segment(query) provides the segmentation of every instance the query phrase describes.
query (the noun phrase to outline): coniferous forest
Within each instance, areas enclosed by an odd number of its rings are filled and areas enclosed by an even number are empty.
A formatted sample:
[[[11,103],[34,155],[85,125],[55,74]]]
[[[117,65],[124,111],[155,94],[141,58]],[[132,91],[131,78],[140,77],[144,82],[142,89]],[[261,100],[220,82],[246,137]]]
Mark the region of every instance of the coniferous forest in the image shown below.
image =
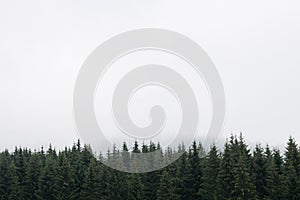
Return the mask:
[[[81,145],[79,141],[70,148],[66,148],[62,151],[57,151],[51,147],[34,151],[24,148],[15,148],[14,152],[5,151],[0,153],[0,200],[33,200],[37,199],[50,200],[76,200],[80,199],[89,200],[119,200],[152,199],[165,200],[169,199],[173,200],[182,199],[187,200],[206,199],[237,199],[246,200],[250,199],[291,200],[300,200],[300,149],[293,138],[289,138],[284,152],[266,147],[257,146],[250,150],[241,135],[230,137],[221,150],[212,145],[209,152],[205,152],[200,142],[196,141],[189,147],[185,149],[183,145],[178,148],[184,148],[185,153],[176,162],[161,170],[147,173],[137,174],[121,172],[107,167],[92,156],[88,146]],[[151,143],[147,145],[135,142],[131,148],[124,143],[123,147],[119,150],[115,148],[108,153],[108,157],[113,156],[123,156],[122,152],[146,152],[158,150],[162,152],[162,159],[174,151],[169,149],[163,151],[158,144]]]

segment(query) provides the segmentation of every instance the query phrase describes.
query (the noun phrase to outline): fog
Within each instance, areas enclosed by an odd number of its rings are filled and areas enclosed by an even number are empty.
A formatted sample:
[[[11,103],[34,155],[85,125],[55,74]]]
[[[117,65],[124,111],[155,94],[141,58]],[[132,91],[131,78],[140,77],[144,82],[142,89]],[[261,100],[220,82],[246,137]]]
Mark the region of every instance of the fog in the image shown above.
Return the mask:
[[[32,148],[47,146],[51,143],[57,148],[72,145],[80,136],[76,131],[73,115],[73,90],[77,75],[87,56],[100,44],[113,36],[126,31],[145,27],[167,29],[182,33],[198,43],[207,53],[215,64],[223,81],[226,97],[226,118],[220,138],[227,138],[231,133],[238,134],[241,130],[249,144],[261,143],[280,147],[285,144],[290,134],[300,142],[300,55],[300,2],[296,0],[278,1],[196,1],[177,1],[172,0],[160,1],[131,1],[127,0],[119,1],[38,1],[30,0],[26,1],[1,1],[0,6],[0,86],[1,90],[0,107],[0,149],[12,149],[16,146],[26,146]],[[143,120],[138,123],[144,124]]]

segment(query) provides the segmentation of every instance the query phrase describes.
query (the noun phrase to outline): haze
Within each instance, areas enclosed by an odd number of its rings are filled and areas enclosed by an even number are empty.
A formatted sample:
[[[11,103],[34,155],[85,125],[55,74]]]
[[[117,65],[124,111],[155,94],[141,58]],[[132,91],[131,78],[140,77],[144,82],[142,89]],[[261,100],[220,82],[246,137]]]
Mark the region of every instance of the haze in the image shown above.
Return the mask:
[[[290,134],[300,142],[300,55],[300,2],[296,0],[278,1],[271,0],[261,1],[176,1],[172,0],[134,1],[124,0],[102,1],[35,1],[0,1],[0,82],[1,93],[0,104],[0,149],[12,149],[16,146],[26,146],[32,148],[38,148],[52,143],[57,148],[71,145],[79,137],[75,129],[72,107],[73,87],[82,63],[93,50],[104,41],[117,34],[134,29],[148,27],[174,30],[188,36],[202,46],[214,62],[222,78],[226,95],[226,119],[221,137],[228,137],[231,133],[238,134],[241,130],[250,144],[260,143],[275,146],[284,146]]]

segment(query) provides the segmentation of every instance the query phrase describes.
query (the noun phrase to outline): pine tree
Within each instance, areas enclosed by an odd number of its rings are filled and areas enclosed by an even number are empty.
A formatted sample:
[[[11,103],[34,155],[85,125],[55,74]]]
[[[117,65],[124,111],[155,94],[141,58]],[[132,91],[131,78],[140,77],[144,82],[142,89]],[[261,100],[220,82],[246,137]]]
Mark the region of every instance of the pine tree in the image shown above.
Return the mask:
[[[140,148],[139,150],[139,145],[137,141],[135,141],[134,144],[131,155],[131,170],[137,172],[141,170],[140,167],[141,167],[141,163],[139,161],[140,156],[137,154],[141,153]]]
[[[233,185],[234,181],[233,176],[234,178],[233,170],[234,164],[233,166],[232,149],[232,145],[230,145],[227,141],[225,144],[223,153],[221,155],[220,168],[217,179],[217,199],[230,199],[231,197],[231,191],[233,191],[234,187]]]
[[[15,166],[13,161],[12,161],[11,157],[8,152],[9,151],[6,151],[0,154],[0,200],[12,200],[17,199],[20,193],[19,188],[18,178]]]
[[[169,167],[163,170],[161,178],[160,177],[159,187],[157,191],[157,199],[160,200],[177,200],[181,199],[179,194],[177,194],[177,192],[176,183],[177,183],[176,176],[175,172],[176,173],[172,167]]]
[[[284,175],[285,178],[284,181],[285,188],[284,193],[284,198],[293,200],[300,199],[299,181],[300,177],[299,162],[299,154],[297,145],[295,141],[291,136],[288,141],[286,150],[285,154]]]
[[[84,173],[86,169],[86,165],[83,162],[82,155],[82,151],[81,147],[80,140],[78,140],[77,144],[73,144],[72,148],[70,152],[69,159],[70,157],[70,163],[72,167],[72,170],[74,174],[73,180],[74,178],[74,185],[73,198],[75,199],[79,199],[82,187],[84,177]]]
[[[220,164],[220,162],[217,149],[215,145],[213,145],[208,155],[205,159],[205,160],[202,179],[201,184],[201,188],[199,191],[199,195],[203,198],[201,199],[209,200],[218,199],[217,196],[217,180]]]
[[[270,155],[267,153],[268,162],[267,167],[267,185],[268,197],[265,198],[268,199],[277,200],[284,199],[283,196],[284,191],[283,188],[283,182],[282,167],[283,161],[281,156],[279,150],[273,150],[273,153],[274,154]]]
[[[70,163],[67,157],[66,152],[63,152],[59,154],[58,163],[59,163],[57,175],[57,179],[59,187],[58,188],[57,194],[55,194],[56,199],[64,200],[68,200],[75,199],[74,194],[75,186],[74,175],[74,171],[73,171]]]
[[[142,198],[143,194],[142,195],[143,188],[141,178],[142,177],[138,174],[129,174],[128,177],[128,199],[133,200],[139,200],[144,198]]]
[[[122,163],[123,161],[122,166],[124,171],[129,171],[130,169],[130,154],[126,143],[124,141],[122,148],[121,156],[122,158]]]
[[[123,182],[123,178],[121,174],[116,170],[112,168],[109,168],[104,171],[106,171],[104,175],[106,176],[106,189],[105,193],[107,194],[107,198],[110,199],[120,199],[121,197],[121,193],[123,193],[121,186]],[[114,163],[113,164],[112,166],[117,165],[116,161],[117,161],[120,153],[116,148],[116,147],[114,144],[112,153],[109,153],[108,158],[110,164]]]
[[[246,155],[243,153],[239,158],[237,163],[234,169],[234,180],[233,185],[234,183],[234,188],[231,195],[234,199],[241,199],[239,200],[248,199],[255,199],[255,187],[251,179],[251,176],[249,167],[247,166],[247,162]]]
[[[250,160],[251,158],[250,151],[247,147],[241,134],[238,141],[237,137],[236,139],[235,137],[231,142],[233,153],[232,151],[233,161],[233,189],[231,192],[231,198],[236,199],[255,199],[256,197],[256,193],[255,186],[253,183],[252,175],[250,166],[251,166]]]
[[[57,194],[59,190],[58,179],[57,175],[58,173],[58,166],[55,153],[50,147],[48,153],[46,157],[46,162],[44,167],[42,170],[40,178],[38,184],[38,189],[36,193],[37,199],[46,200],[51,200],[56,199],[56,194]]]
[[[279,150],[271,150],[268,146],[264,149],[257,145],[252,155],[241,134],[240,138],[231,136],[220,155],[214,145],[206,156],[202,147],[195,142],[191,146],[187,152],[183,144],[179,146],[177,151],[168,147],[164,152],[158,143],[143,144],[139,150],[138,142],[134,143],[132,150],[134,154],[130,153],[125,142],[121,151],[115,146],[108,154],[108,159],[116,161],[116,165],[125,166],[124,169],[130,169],[130,164],[137,168],[143,166],[140,159],[143,153],[155,152],[147,161],[156,165],[168,163],[169,158],[178,153],[183,153],[181,157],[167,167],[157,171],[141,174],[131,174],[118,171],[106,166],[94,158],[88,145],[82,148],[79,140],[71,149],[67,148],[57,154],[50,144],[46,154],[43,149],[35,153],[25,148],[16,148],[12,154],[7,151],[0,152],[0,200],[31,199],[49,199],[53,200],[66,199],[98,199],[102,200],[119,199],[188,199],[270,199],[274,200],[289,199],[300,199],[300,149],[293,138],[289,138],[284,156],[281,155]],[[105,158],[101,156],[100,160],[104,162]]]
[[[100,169],[95,159],[91,159],[90,163],[85,173],[82,189],[80,195],[80,199],[85,200],[89,200],[100,199],[102,194],[101,181],[101,179],[100,174],[101,174]]]
[[[159,183],[161,171],[151,171],[153,172],[144,173],[139,176],[141,176],[141,180],[143,184],[142,190],[143,188],[142,195],[142,199],[147,200],[157,199],[157,191],[159,187]],[[157,149],[155,143],[151,142],[150,143],[148,150],[150,152],[155,152]],[[150,164],[154,164],[155,162],[155,155],[151,154],[150,163]]]
[[[200,188],[201,182],[202,171],[201,166],[199,153],[199,149],[197,146],[196,142],[194,141],[191,148],[189,149],[188,158],[187,169],[187,173],[184,182],[185,191],[184,198],[188,200],[192,200],[200,198],[198,192]]]
[[[252,169],[254,177],[254,182],[256,189],[257,195],[259,199],[264,199],[270,195],[267,192],[267,182],[268,184],[267,175],[267,160],[265,156],[264,155],[263,149],[258,145],[257,145],[253,153],[253,169]]]
[[[25,199],[37,200],[36,194],[37,189],[38,191],[38,184],[41,173],[42,164],[41,161],[40,156],[36,153],[34,153],[29,160],[29,164],[27,166],[25,176]]]
[[[175,175],[177,179],[176,180],[176,189],[177,189],[176,193],[183,199],[185,198],[185,194],[187,194],[187,191],[185,191],[185,180],[187,172],[187,153],[184,144],[180,144],[178,148],[178,152],[182,153],[182,154],[179,159],[175,161],[174,166],[176,169],[176,173]]]
[[[25,181],[26,163],[23,152],[23,149],[19,148],[15,148],[14,157],[14,164],[16,171],[17,176],[19,185],[19,192],[18,199],[22,200],[26,198],[25,196],[26,188]]]

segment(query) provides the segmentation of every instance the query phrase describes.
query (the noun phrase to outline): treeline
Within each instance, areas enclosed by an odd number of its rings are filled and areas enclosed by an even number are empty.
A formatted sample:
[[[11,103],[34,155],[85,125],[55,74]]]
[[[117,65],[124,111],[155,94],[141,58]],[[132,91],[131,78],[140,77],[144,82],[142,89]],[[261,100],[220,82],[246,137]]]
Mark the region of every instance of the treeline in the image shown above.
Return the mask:
[[[37,199],[50,200],[76,200],[80,199],[89,200],[145,199],[175,200],[180,199],[188,200],[205,199],[245,199],[300,200],[300,150],[294,139],[289,138],[285,152],[281,153],[276,149],[270,149],[267,145],[264,149],[258,145],[251,152],[241,135],[238,137],[234,136],[230,137],[221,152],[213,145],[209,152],[205,153],[200,143],[194,142],[176,162],[161,170],[148,173],[136,174],[121,172],[107,167],[93,157],[88,146],[82,146],[79,141],[70,148],[58,152],[50,146],[47,150],[33,151],[22,148],[16,148],[12,154],[7,151],[0,153],[0,200],[33,200]],[[132,148],[128,148],[125,143],[120,151],[115,148],[108,154],[108,158],[112,156],[124,156],[123,152],[133,151],[137,153],[161,150],[162,159],[174,151],[169,149],[163,152],[159,145],[152,143],[148,145],[142,144],[140,148],[136,141]],[[183,146],[177,151],[182,151]]]

